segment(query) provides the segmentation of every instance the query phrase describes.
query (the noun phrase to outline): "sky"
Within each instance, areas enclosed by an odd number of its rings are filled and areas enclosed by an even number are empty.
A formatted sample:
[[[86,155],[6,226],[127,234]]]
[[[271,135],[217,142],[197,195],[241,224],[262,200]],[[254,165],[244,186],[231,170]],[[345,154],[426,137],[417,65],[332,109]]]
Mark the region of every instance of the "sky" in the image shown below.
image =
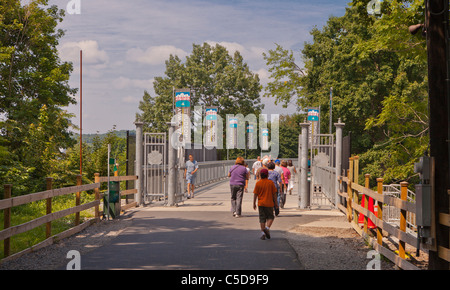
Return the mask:
[[[305,42],[312,42],[310,32],[316,25],[319,29],[325,24],[330,16],[343,16],[350,0],[154,0],[49,0],[50,5],[54,4],[67,12],[64,21],[57,26],[65,31],[65,35],[60,40],[58,48],[61,60],[72,62],[74,69],[69,83],[72,88],[80,88],[80,50],[83,50],[82,83],[82,113],[83,133],[104,133],[114,128],[118,130],[135,130],[134,123],[139,104],[146,90],[154,97],[153,82],[155,77],[164,76],[165,62],[171,54],[177,55],[184,61],[186,56],[192,52],[192,45],[207,42],[211,44],[219,43],[227,48],[229,52],[240,51],[253,73],[257,73],[263,86],[269,82],[269,73],[262,54],[275,48],[275,43],[293,51],[297,64],[302,67],[301,50]],[[264,114],[291,114],[296,112],[296,106],[283,107],[274,105],[274,98],[261,98],[265,105]],[[78,104],[69,106],[67,111],[76,115],[71,121],[76,125],[80,125],[79,92],[76,96]]]

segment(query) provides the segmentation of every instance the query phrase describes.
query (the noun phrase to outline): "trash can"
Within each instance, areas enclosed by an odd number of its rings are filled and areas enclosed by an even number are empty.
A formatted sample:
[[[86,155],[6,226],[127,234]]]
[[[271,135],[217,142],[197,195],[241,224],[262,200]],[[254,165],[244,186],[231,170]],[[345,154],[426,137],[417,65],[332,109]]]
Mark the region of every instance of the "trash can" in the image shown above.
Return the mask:
[[[116,203],[119,201],[120,191],[120,185],[118,181],[112,181],[110,182],[109,183],[109,202],[112,203]]]

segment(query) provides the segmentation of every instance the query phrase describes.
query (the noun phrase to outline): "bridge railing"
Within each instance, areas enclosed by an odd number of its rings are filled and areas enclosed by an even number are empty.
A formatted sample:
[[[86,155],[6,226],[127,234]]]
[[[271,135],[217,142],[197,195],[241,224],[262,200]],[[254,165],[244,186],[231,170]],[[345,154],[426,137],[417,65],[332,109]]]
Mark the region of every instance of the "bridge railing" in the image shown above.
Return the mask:
[[[336,180],[337,180],[336,175],[336,169],[332,167],[311,166],[312,174],[314,181],[314,186],[320,186],[322,193],[324,193],[327,198],[333,205],[337,202],[335,202]]]
[[[356,231],[365,238],[372,247],[391,261],[400,268],[405,269],[420,269],[409,261],[406,256],[406,243],[415,249],[417,246],[417,236],[407,231],[407,218],[408,212],[415,214],[416,206],[413,202],[407,200],[408,191],[407,190],[408,183],[404,182],[400,183],[400,198],[387,194],[383,194],[383,179],[377,178],[377,191],[369,189],[369,183],[370,175],[365,175],[365,186],[358,185],[359,163],[359,158],[356,156],[349,159],[349,168],[347,176],[339,176],[339,187],[338,194],[344,202],[342,204],[338,204],[338,208],[347,214],[348,220]],[[383,220],[384,210],[387,206],[397,208],[400,212],[400,222],[398,227]],[[398,240],[397,251],[391,251],[389,247],[383,240],[383,235],[387,235],[391,241]],[[372,237],[369,231],[368,226],[369,219],[375,224],[376,237]],[[376,214],[368,209],[369,198],[372,198],[377,209]],[[364,220],[363,229],[358,223],[360,214],[364,215]],[[364,207],[360,205],[364,197]]]
[[[25,254],[50,245],[57,241],[70,236],[81,231],[94,223],[99,221],[104,212],[100,210],[104,194],[100,192],[101,183],[108,181],[107,177],[100,177],[99,174],[95,174],[95,183],[82,185],[81,179],[81,175],[77,175],[77,185],[69,187],[54,189],[52,187],[52,178],[46,178],[47,186],[45,191],[23,195],[15,197],[11,196],[13,185],[9,184],[4,185],[4,198],[0,200],[0,212],[2,209],[4,214],[3,218],[4,222],[3,228],[0,232],[0,241],[3,240],[3,257],[0,261],[5,261],[9,259],[16,258]],[[12,208],[15,207],[41,201],[46,200],[46,215],[38,217],[24,223],[12,226]],[[30,231],[45,224],[45,239],[34,245],[11,255],[11,237],[23,233]],[[75,206],[54,212],[51,210],[54,197],[75,194]],[[62,232],[56,234],[52,236],[52,221],[63,218],[73,214],[75,214],[74,226]],[[87,191],[93,191],[94,195],[94,200],[81,205],[81,194]],[[94,208],[94,217],[87,220],[81,223],[80,218],[80,212],[91,209]],[[117,181],[136,180],[138,176],[117,176],[110,177],[110,181]],[[120,195],[124,196],[137,193],[135,189],[120,191]],[[137,204],[133,202],[122,207],[122,211]]]

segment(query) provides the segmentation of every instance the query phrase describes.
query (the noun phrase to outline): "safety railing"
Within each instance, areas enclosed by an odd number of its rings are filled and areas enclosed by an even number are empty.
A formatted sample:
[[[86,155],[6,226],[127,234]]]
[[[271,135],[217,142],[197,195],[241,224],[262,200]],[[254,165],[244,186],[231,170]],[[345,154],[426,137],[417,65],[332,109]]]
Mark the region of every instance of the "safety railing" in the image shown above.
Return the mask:
[[[343,204],[338,204],[338,208],[347,214],[347,217],[352,226],[373,248],[400,268],[415,270],[420,269],[406,256],[406,244],[417,249],[417,237],[407,232],[407,225],[406,220],[407,212],[416,213],[416,206],[414,203],[407,201],[407,189],[408,183],[403,181],[400,185],[400,198],[393,195],[383,194],[383,178],[377,178],[377,190],[375,191],[369,188],[370,175],[366,173],[364,186],[358,184],[359,164],[359,158],[357,156],[349,158],[349,168],[347,176],[339,176],[339,186],[338,195],[342,197],[344,202]],[[398,208],[400,212],[400,219],[399,228],[383,220],[385,214],[384,210],[386,206],[390,206]],[[396,251],[392,251],[383,238],[385,236],[397,241]],[[369,229],[370,222],[374,224],[376,233],[373,238]],[[368,209],[371,198],[375,206],[377,206],[377,211]],[[363,217],[363,224],[362,229],[359,224],[361,214]]]
[[[314,186],[320,186],[322,191],[331,203],[335,204],[336,179],[336,169],[331,167],[312,166],[312,174],[313,178]]]

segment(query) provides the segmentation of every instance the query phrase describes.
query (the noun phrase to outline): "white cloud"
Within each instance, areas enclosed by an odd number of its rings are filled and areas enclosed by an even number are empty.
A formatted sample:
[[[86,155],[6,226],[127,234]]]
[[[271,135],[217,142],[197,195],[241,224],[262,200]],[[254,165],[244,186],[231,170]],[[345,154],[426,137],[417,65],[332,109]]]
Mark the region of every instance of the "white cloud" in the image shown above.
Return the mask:
[[[78,62],[80,58],[80,50],[82,50],[83,64],[99,65],[109,63],[109,58],[106,51],[100,49],[97,41],[93,40],[84,40],[77,42],[67,42],[61,45],[59,48],[60,55],[62,59],[67,61]]]
[[[253,46],[248,48],[236,42],[229,42],[205,41],[209,44],[213,46],[217,44],[218,44],[226,48],[231,55],[232,55],[237,51],[239,51],[242,56],[243,56],[244,60],[259,60],[263,59],[263,52],[267,52],[264,48],[258,47]]]
[[[115,79],[113,86],[118,89],[130,88],[149,89],[153,87],[153,85],[154,79],[144,80],[136,79],[132,79],[120,76],[119,78]]]
[[[138,104],[141,99],[142,98],[130,96],[129,95],[127,96],[123,98],[122,97],[122,101],[123,103],[134,104]]]
[[[269,82],[270,74],[267,69],[262,68],[257,71],[253,72],[257,74],[258,74],[260,81],[261,84],[265,85]]]
[[[188,53],[181,49],[171,45],[163,45],[159,46],[152,46],[146,49],[145,51],[140,48],[135,48],[129,49],[126,53],[126,60],[130,61],[135,62],[143,63],[153,65],[159,65],[164,64],[171,54],[176,55],[181,59],[188,55]]]

